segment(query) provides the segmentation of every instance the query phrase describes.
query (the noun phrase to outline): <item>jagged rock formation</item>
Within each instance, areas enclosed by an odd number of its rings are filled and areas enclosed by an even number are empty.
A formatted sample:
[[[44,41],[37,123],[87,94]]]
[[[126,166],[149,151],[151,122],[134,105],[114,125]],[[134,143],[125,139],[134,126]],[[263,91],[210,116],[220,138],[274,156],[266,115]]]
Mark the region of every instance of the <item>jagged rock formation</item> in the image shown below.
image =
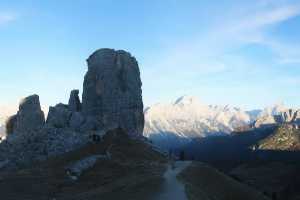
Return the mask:
[[[72,112],[69,109],[68,105],[66,105],[59,103],[61,104],[58,104],[54,107],[50,107],[46,123],[51,126],[57,128],[65,128],[69,126],[69,121],[71,117]]]
[[[69,106],[69,110],[72,112],[77,112],[81,111],[81,103],[79,97],[79,90],[72,90],[70,96],[68,106]]]
[[[295,123],[300,121],[300,110],[289,109],[284,112],[280,113],[281,114],[274,117],[276,118],[278,123],[283,123],[287,122],[287,123],[291,122],[295,122]]]
[[[81,127],[85,120],[85,119],[80,112],[81,110],[81,103],[79,97],[79,90],[72,90],[70,96],[68,105],[63,104],[61,103],[49,108],[49,111],[47,119],[46,124],[52,127],[59,128],[70,128],[74,130],[79,131]]]
[[[258,128],[260,127],[276,125],[284,123],[288,123],[298,125],[300,124],[300,110],[291,109],[287,109],[286,108],[279,110],[279,111],[272,114],[268,114],[260,115],[254,123],[254,127]]]
[[[105,127],[121,127],[127,131],[130,135],[137,136],[142,134],[144,126],[144,121],[142,95],[140,75],[138,64],[135,58],[131,56],[128,52],[120,50],[116,51],[112,49],[100,49],[92,54],[87,60],[88,64],[88,71],[85,76],[83,88],[82,105],[83,114],[89,119],[86,126],[98,129],[102,129]]]
[[[57,128],[70,128],[74,130],[84,132],[100,130],[121,127],[132,136],[141,136],[144,128],[144,118],[140,74],[137,62],[129,53],[121,50],[117,51],[110,49],[100,49],[92,54],[88,59],[88,70],[85,76],[83,88],[82,105],[79,98],[79,91],[74,89],[71,93],[68,105],[59,104],[54,107],[50,107],[47,121],[47,125]]]
[[[71,92],[69,101],[67,105],[60,103],[53,107],[50,107],[47,119],[45,124],[44,114],[41,109],[38,95],[33,95],[24,99],[17,114],[8,119],[6,127],[9,133],[17,133],[12,134],[0,143],[0,162],[6,163],[4,167],[16,168],[37,160],[44,160],[52,156],[58,155],[81,147],[90,141],[92,136],[104,134],[110,129],[119,127],[123,129],[130,135],[136,137],[142,136],[144,121],[142,96],[140,74],[137,62],[129,53],[121,50],[117,51],[110,49],[100,49],[91,55],[88,59],[88,70],[84,80],[83,97],[83,102],[81,105],[78,89]]]
[[[44,114],[42,110],[40,105],[39,96],[37,95],[33,95],[23,99],[19,106],[19,110],[17,114],[9,118],[6,125],[7,133],[17,133],[15,134],[24,133],[36,130],[40,128],[44,125],[45,121]]]

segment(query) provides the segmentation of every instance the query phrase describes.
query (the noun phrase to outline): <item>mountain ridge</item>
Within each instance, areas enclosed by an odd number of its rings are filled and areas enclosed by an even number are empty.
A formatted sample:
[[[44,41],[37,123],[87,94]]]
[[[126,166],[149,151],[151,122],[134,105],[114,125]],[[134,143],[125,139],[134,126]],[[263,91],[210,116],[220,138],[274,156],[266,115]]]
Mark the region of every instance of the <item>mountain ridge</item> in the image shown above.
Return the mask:
[[[275,104],[274,106],[270,106],[263,109],[245,110],[241,109],[241,108],[229,105],[208,105],[201,102],[197,97],[185,95],[180,97],[171,103],[157,103],[152,106],[147,107],[144,111],[145,121],[144,136],[150,139],[158,145],[167,148],[172,148],[180,146],[181,143],[185,144],[193,139],[193,138],[204,137],[219,135],[229,135],[236,130],[245,127],[251,127],[258,119],[262,119],[262,123],[268,123],[268,119],[284,111],[289,110],[282,104]],[[264,118],[268,118],[266,122]]]

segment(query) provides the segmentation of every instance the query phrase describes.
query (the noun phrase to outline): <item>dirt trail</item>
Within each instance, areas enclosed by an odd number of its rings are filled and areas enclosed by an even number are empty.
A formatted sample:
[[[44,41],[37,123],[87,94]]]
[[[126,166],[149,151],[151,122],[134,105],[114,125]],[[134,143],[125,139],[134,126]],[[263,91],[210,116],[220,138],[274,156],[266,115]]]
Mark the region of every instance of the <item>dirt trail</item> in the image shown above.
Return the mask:
[[[185,188],[183,184],[177,179],[177,175],[188,166],[192,163],[188,161],[178,161],[173,164],[175,165],[170,165],[164,175],[164,180],[165,178],[161,191],[152,199],[155,200],[188,200],[188,199],[185,192]]]

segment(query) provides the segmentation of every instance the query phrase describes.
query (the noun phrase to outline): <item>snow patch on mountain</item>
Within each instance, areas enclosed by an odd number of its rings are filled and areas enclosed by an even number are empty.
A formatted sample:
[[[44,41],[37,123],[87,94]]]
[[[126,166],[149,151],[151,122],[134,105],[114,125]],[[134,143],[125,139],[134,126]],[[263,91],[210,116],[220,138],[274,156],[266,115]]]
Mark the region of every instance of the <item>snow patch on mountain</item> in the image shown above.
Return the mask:
[[[208,136],[229,134],[236,128],[247,125],[252,122],[254,113],[249,113],[240,109],[240,108],[228,106],[207,105],[198,100],[196,97],[188,96],[184,96],[177,99],[174,103],[168,104],[163,104],[159,103],[147,108],[145,111],[145,121],[144,136],[149,138],[155,142],[155,143],[172,146],[170,143],[178,143],[178,141],[182,142],[184,140],[188,141],[193,138],[198,137],[204,137]]]
[[[275,105],[264,108],[259,114],[258,117],[264,117],[278,115],[283,112],[287,111],[289,109],[282,103],[278,103],[280,104],[275,104]]]

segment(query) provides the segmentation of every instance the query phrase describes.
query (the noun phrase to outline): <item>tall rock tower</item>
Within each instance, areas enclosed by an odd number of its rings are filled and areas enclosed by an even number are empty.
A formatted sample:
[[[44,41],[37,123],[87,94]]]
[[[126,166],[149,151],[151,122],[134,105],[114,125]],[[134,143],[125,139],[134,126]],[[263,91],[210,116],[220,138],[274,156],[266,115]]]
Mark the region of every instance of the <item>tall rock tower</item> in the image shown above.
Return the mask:
[[[82,112],[85,117],[93,123],[95,123],[96,130],[97,129],[112,127],[120,127],[127,131],[130,136],[141,136],[144,128],[144,120],[142,94],[140,74],[138,63],[134,57],[129,53],[123,50],[105,49],[99,49],[92,54],[87,60],[88,66],[88,70],[85,76],[83,87],[82,106]]]

